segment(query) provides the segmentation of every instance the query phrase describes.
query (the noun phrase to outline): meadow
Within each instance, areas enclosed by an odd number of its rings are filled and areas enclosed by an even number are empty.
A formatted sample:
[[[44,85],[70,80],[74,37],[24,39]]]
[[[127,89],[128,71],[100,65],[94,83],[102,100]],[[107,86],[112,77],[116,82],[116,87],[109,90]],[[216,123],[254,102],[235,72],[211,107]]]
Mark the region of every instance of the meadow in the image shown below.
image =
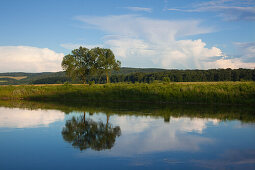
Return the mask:
[[[17,100],[40,101],[67,102],[73,102],[77,101],[88,102],[137,102],[160,103],[169,103],[192,104],[247,104],[251,105],[255,104],[255,82],[203,82],[163,83],[158,82],[150,84],[142,83],[120,83],[92,85],[73,85],[69,84],[59,85],[46,85],[42,86],[38,85],[3,86],[0,86],[0,100]]]
[[[3,78],[7,79],[6,78],[10,79],[21,80],[27,78],[27,76],[20,76],[16,77],[12,76],[0,76],[0,79]]]

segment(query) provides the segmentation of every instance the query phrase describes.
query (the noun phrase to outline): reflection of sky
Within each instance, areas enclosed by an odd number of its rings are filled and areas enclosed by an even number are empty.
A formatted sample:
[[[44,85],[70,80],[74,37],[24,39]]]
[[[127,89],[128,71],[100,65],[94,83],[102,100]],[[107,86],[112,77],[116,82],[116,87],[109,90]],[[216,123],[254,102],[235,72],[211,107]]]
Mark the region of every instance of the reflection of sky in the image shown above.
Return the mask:
[[[28,128],[41,127],[45,127],[52,123],[53,123],[57,121],[63,121],[65,116],[63,112],[55,110],[48,110],[50,111],[44,110],[26,110],[14,108],[13,109],[0,107],[0,128]]]
[[[51,110],[39,110],[9,109],[0,107],[0,165],[1,169],[57,169],[85,169],[105,169],[105,167],[111,167],[111,169],[139,169],[143,168],[150,169],[198,169],[202,168],[223,169],[255,169],[255,142],[254,124],[243,126],[243,123],[237,120],[220,122],[216,119],[208,119],[183,117],[179,118],[171,117],[169,122],[164,122],[164,117],[143,116],[111,115],[109,121],[114,126],[120,126],[122,135],[116,138],[115,144],[111,150],[96,151],[91,149],[80,151],[64,140],[61,132],[65,124],[66,120],[70,120],[73,116],[78,117],[84,114],[77,111],[67,115],[59,111]],[[96,121],[101,121],[106,122],[106,115],[101,113],[90,115],[87,112],[86,119],[90,118]],[[1,129],[5,127],[14,128],[10,130]],[[27,127],[44,127],[42,128],[25,128]],[[15,129],[21,127],[25,129]],[[54,159],[54,164],[51,163]]]
[[[119,125],[122,133],[121,137],[117,140],[115,145],[110,152],[105,152],[105,154],[116,156],[131,156],[135,154],[139,154],[156,152],[167,151],[199,151],[201,144],[205,144],[212,143],[212,139],[207,138],[202,136],[203,131],[210,125],[217,125],[220,120],[214,119],[190,118],[185,117],[181,118],[177,118],[171,117],[169,123],[164,123],[164,119],[162,118],[155,119],[155,118],[148,116],[110,116],[110,122],[115,125]],[[100,119],[104,121],[104,115],[93,115],[92,118],[96,119]]]

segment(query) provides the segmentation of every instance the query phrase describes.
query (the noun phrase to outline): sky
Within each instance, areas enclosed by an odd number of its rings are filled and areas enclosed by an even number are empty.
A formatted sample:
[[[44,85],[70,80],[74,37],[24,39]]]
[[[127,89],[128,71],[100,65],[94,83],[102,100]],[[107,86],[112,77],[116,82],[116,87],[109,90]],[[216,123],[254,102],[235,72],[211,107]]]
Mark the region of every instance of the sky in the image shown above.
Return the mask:
[[[157,0],[96,0],[90,1],[84,0],[0,0],[0,72],[45,72],[62,71],[61,64],[63,56],[69,54],[72,50],[81,46],[92,48],[96,47],[109,48],[114,52],[116,58],[121,61],[123,67],[182,69],[243,68],[255,68],[255,0]]]

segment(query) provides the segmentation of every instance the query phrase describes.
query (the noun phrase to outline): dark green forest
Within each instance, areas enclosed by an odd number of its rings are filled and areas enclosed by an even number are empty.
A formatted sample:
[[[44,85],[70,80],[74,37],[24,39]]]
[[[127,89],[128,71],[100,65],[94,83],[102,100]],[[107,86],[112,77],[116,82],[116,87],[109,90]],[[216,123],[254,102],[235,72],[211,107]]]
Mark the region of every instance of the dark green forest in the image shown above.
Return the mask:
[[[198,70],[171,70],[148,68],[128,68],[122,67],[118,72],[114,71],[111,73],[110,80],[112,83],[121,82],[129,82],[133,83],[137,82],[150,83],[157,81],[172,82],[203,82],[226,81],[255,81],[255,69],[220,69]],[[65,72],[47,72],[43,73],[0,73],[0,76],[11,76],[15,77],[24,76],[28,77],[20,80],[16,80],[11,78],[0,78],[0,84],[4,85],[13,84],[62,84],[66,82],[73,83],[83,83],[78,80],[72,80],[66,76]],[[87,76],[87,82],[94,82],[98,84],[106,83],[106,75],[100,76]]]

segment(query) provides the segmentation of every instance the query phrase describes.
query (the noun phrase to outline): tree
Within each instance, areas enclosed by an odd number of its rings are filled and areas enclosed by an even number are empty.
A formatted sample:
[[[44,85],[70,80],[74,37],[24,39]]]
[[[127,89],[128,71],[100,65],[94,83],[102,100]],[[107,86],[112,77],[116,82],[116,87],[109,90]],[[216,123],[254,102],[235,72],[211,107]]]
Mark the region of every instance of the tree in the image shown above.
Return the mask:
[[[114,127],[110,124],[108,122],[109,117],[107,115],[107,123],[105,124],[102,122],[96,122],[91,119],[85,119],[85,112],[84,115],[80,117],[74,117],[70,120],[67,120],[65,126],[62,131],[62,135],[65,141],[72,143],[73,147],[78,148],[81,150],[86,150],[84,149],[90,148],[98,151],[112,148],[115,142],[116,137],[118,137],[121,135],[121,131],[119,126]]]
[[[109,77],[112,70],[114,70],[118,71],[120,68],[121,62],[115,59],[115,57],[113,53],[110,49],[106,49],[97,47],[90,50],[90,54],[95,58],[95,64],[97,69],[97,73],[100,75],[104,74],[106,75],[107,83],[111,82],[110,81]]]
[[[95,65],[94,62],[95,59],[90,54],[90,50],[84,47],[79,47],[79,49],[76,49],[72,50],[71,54],[69,54],[65,56],[64,57],[61,64],[63,69],[66,71],[67,75],[74,79],[78,78],[79,79],[85,83],[86,83],[86,80],[87,76],[88,76],[95,73],[96,71]]]
[[[68,75],[74,79],[78,78],[79,79],[86,83],[86,81],[87,77],[92,75],[99,74],[99,75],[106,74],[107,80],[107,84],[109,81],[109,75],[112,70],[119,70],[121,64],[120,61],[116,60],[114,55],[112,51],[110,49],[106,49],[97,47],[90,50],[84,47],[79,47],[79,49],[75,49],[69,54],[65,56],[64,57],[62,61],[62,67],[66,72]]]

